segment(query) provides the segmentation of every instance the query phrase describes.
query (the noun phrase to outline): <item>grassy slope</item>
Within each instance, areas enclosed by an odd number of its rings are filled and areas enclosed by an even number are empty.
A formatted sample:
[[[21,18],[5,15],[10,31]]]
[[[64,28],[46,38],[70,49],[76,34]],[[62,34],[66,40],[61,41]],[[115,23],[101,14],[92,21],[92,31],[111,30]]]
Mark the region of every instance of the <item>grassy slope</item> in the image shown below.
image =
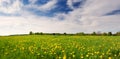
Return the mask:
[[[112,58],[116,59],[120,58],[120,36],[60,36],[44,35],[29,35],[27,36],[12,36],[4,37],[0,37],[0,59],[40,59],[38,58],[43,59],[67,59],[65,58],[70,59],[78,59],[82,58],[87,59],[89,58],[94,59],[105,59]]]

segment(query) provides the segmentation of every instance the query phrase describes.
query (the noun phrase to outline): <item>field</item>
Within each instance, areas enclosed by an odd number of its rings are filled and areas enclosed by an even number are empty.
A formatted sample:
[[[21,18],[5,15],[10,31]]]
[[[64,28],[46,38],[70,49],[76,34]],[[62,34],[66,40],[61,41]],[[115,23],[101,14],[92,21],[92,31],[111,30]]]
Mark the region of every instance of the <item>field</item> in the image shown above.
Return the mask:
[[[0,59],[119,59],[120,57],[120,36],[64,36],[60,35],[62,36],[52,35],[28,35],[26,36],[1,36],[0,39]]]

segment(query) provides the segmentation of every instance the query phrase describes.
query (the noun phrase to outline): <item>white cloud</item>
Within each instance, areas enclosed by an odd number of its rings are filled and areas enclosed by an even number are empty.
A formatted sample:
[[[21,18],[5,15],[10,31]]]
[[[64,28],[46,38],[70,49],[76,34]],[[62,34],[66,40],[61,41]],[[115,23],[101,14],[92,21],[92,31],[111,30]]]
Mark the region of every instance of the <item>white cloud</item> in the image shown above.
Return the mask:
[[[87,0],[85,5],[83,7],[84,12],[83,13],[84,15],[88,15],[97,16],[95,15],[99,16],[103,15],[114,10],[119,9],[120,5],[120,0]]]
[[[21,0],[0,0],[0,12],[7,13],[8,14],[12,14],[19,13],[20,9],[21,11],[22,3],[19,1]],[[15,2],[10,2],[13,1]]]
[[[57,0],[51,0],[51,1],[39,7],[39,9],[43,11],[50,10],[54,8],[56,3],[57,3]]]
[[[66,21],[70,21],[67,23],[74,23],[74,26],[76,23],[76,26],[79,26],[74,28],[80,29],[78,31],[90,32],[95,31],[113,31],[111,32],[119,31],[120,27],[119,25],[120,21],[119,18],[120,20],[120,15],[116,15],[106,16],[104,14],[111,12],[111,11],[119,9],[120,3],[118,0],[114,1],[115,0],[87,0],[86,3],[81,7],[83,8],[79,8],[73,9],[75,10],[66,15],[60,14],[63,16],[64,16]],[[69,0],[71,1],[73,0]]]
[[[56,7],[56,5],[55,5],[57,2],[57,0],[51,0],[45,4],[41,5],[38,5],[34,3],[38,0],[29,0],[31,3],[25,7],[28,8],[32,8],[45,12],[50,10]]]
[[[0,35],[6,35],[13,34],[17,34],[18,32],[18,34],[22,33],[26,33],[27,31],[28,29],[29,31],[29,21],[28,21],[25,19],[21,17],[19,17],[11,16],[13,17],[9,16],[0,16],[0,26],[1,30],[0,31]]]
[[[33,4],[38,1],[36,0],[29,0],[30,3]]]
[[[24,11],[20,10],[22,16],[0,16],[0,26],[1,30],[0,31],[0,35],[16,34],[23,33],[28,33],[29,31],[40,32],[63,32],[61,33],[66,32],[70,33],[81,32],[85,32],[102,31],[110,31],[115,32],[120,30],[120,26],[119,26],[120,21],[119,18],[120,20],[120,15],[102,16],[105,14],[114,10],[118,9],[120,5],[120,1],[118,0],[87,0],[85,4],[81,7],[83,8],[73,8],[75,9],[67,14],[63,13],[56,14],[56,16],[52,18],[50,17],[44,16],[46,17],[42,16],[37,16],[31,13],[32,12]],[[40,8],[42,10],[49,10],[49,7],[51,10],[51,7],[55,6],[56,0],[51,0],[51,1],[44,5],[40,6],[36,6],[35,8]],[[80,0],[70,0],[68,1],[73,1],[77,2]],[[0,9],[0,11],[4,11],[2,10]],[[12,13],[14,12],[9,12]],[[1,3],[0,5],[1,7]],[[26,7],[28,7],[27,5]],[[11,8],[13,8],[12,6]],[[6,12],[5,10],[4,12]],[[15,5],[16,7],[16,4]]]
[[[73,4],[77,2],[81,2],[83,0],[67,0],[67,4],[71,9],[75,9],[74,8]]]

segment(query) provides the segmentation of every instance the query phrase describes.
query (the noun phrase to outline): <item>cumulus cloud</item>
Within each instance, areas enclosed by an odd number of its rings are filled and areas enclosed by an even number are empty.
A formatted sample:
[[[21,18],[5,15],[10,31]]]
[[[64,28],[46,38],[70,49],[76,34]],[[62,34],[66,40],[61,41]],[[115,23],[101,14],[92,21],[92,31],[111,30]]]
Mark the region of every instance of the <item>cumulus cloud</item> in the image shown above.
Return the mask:
[[[22,2],[21,4],[20,0],[0,0],[0,12],[9,14],[13,14],[17,13],[21,10],[22,6]],[[15,2],[12,2],[13,1]]]
[[[34,4],[38,1],[36,0],[30,0],[28,1],[32,4]]]
[[[104,31],[102,32],[106,31],[108,32],[109,31],[116,32],[114,31],[119,31],[120,29],[119,22],[120,22],[119,18],[120,20],[120,15],[114,15],[108,16],[104,14],[108,13],[111,12],[111,11],[119,9],[120,3],[118,0],[114,1],[115,0],[99,0],[101,1],[97,0],[87,0],[83,6],[81,7],[83,8],[77,8],[73,10],[73,11],[66,15],[65,14],[61,14],[65,19],[66,22],[67,20],[70,24],[70,22],[75,24],[77,24],[75,25],[79,27],[75,27],[74,25],[73,29],[74,27],[80,30],[77,31],[91,32],[96,31]],[[73,0],[69,0],[71,1]]]
[[[30,4],[25,7],[29,8],[33,8],[38,10],[41,11],[45,12],[50,10],[54,8],[55,8],[55,4],[57,3],[57,0],[51,0],[45,4],[41,5],[38,5],[34,3],[38,1],[36,0],[29,0],[30,2]]]
[[[95,15],[99,16],[103,15],[114,10],[119,9],[120,5],[120,1],[118,0],[99,0],[101,1],[97,0],[87,0],[85,5],[83,7],[85,8],[83,8],[85,12],[83,12],[84,15],[88,15],[97,16]]]
[[[67,5],[72,9],[74,9],[74,6],[73,6],[75,3],[83,1],[84,0],[67,0]]]
[[[120,20],[120,16],[119,14],[109,15],[104,15],[111,12],[115,10],[118,10],[120,6],[120,1],[118,0],[86,0],[86,1],[82,7],[75,8],[73,7],[73,3],[75,3],[83,0],[68,0],[68,2],[67,3],[70,8],[73,8],[73,10],[66,14],[67,13],[55,13],[57,14],[53,17],[41,16],[36,15],[31,12],[26,10],[19,9],[21,5],[20,0],[16,0],[12,5],[11,3],[9,7],[4,7],[3,5],[3,1],[0,0],[0,12],[8,13],[16,13],[16,9],[18,12],[18,8],[20,13],[22,11],[21,16],[0,16],[0,29],[1,27],[0,34],[2,35],[22,33],[28,33],[29,31],[40,32],[58,32],[62,33],[65,32],[70,33],[83,32],[87,32],[100,31],[107,32],[109,31],[116,32],[120,30],[120,25],[119,27]],[[33,8],[45,11],[47,11],[51,9],[56,6],[57,0],[51,0],[45,4],[39,6],[34,4],[37,0],[28,0],[31,1],[31,4],[27,5],[24,6],[28,8]],[[11,10],[11,8],[14,8],[14,11],[10,11],[8,12],[8,10]],[[8,2],[11,0],[5,0],[5,2],[8,1]],[[5,8],[7,11],[4,10]],[[13,6],[14,4],[15,6],[15,7]],[[18,2],[20,3],[16,3],[17,2]]]

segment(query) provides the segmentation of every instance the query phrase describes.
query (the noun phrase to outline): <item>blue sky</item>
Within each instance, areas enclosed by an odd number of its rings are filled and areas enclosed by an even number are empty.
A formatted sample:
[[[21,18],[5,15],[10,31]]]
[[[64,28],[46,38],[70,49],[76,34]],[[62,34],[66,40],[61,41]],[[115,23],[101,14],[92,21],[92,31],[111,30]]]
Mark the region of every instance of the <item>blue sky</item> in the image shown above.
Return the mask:
[[[96,31],[107,32],[112,31],[110,32],[115,32],[120,31],[120,0],[0,0],[0,35],[20,34],[24,33],[28,33],[29,31],[38,32],[50,32],[48,33],[57,32],[61,33],[65,32],[69,33],[84,32],[88,33],[91,32]]]

